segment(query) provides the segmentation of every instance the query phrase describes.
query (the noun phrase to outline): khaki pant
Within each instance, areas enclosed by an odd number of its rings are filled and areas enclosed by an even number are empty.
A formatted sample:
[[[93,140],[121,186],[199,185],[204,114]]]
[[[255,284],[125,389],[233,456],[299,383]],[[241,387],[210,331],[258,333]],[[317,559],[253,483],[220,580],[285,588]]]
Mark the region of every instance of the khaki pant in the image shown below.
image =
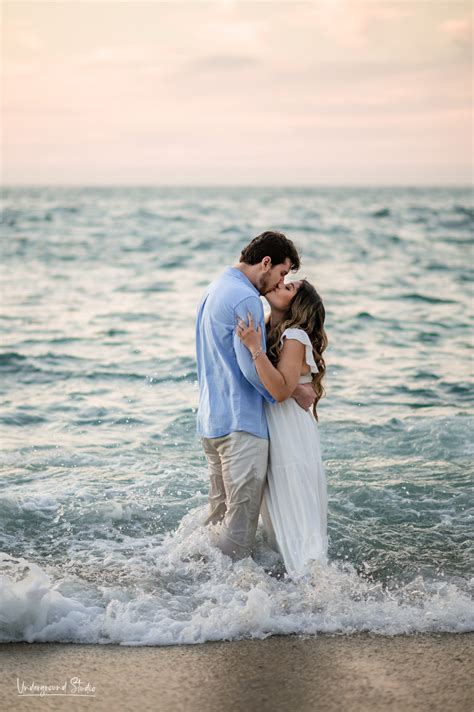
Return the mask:
[[[243,431],[237,431],[218,438],[201,438],[208,463],[210,479],[209,504],[210,512],[204,524],[214,524],[223,521],[218,544],[222,552],[236,559],[243,558],[251,554],[258,522],[260,507],[266,479],[268,456],[268,440],[260,438]]]

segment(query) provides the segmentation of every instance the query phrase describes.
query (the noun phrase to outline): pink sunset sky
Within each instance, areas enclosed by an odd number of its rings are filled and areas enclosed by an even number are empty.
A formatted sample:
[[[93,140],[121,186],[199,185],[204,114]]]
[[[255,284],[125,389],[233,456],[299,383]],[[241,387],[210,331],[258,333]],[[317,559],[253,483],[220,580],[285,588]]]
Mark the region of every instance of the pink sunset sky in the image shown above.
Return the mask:
[[[472,177],[472,7],[470,2],[428,0],[279,2],[223,0],[216,2],[111,2],[102,1],[2,2],[2,179],[5,184],[251,185],[468,185]]]

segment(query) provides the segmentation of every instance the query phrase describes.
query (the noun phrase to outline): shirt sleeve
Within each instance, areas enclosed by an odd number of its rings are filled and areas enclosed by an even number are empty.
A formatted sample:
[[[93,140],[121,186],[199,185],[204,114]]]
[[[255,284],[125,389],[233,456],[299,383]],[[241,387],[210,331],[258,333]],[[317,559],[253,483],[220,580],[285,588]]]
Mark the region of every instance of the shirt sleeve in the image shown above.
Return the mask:
[[[260,325],[263,337],[263,344],[262,348],[266,349],[265,329],[263,305],[258,297],[250,296],[239,303],[234,309],[235,323],[233,329],[233,345],[237,360],[238,365],[242,373],[247,380],[268,402],[272,403],[276,402],[275,400],[265,388],[261,382],[257,372],[249,350],[241,341],[236,333],[237,315],[248,324],[248,313],[250,312],[253,318],[255,329]]]

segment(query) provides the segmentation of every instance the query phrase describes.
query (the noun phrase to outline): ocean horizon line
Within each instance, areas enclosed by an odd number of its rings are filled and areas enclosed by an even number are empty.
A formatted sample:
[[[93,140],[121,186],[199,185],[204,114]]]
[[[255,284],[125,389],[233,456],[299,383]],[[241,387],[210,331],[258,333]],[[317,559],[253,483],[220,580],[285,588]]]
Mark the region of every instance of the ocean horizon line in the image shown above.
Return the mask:
[[[339,183],[335,184],[325,183],[278,184],[226,183],[222,184],[212,183],[201,184],[185,183],[181,184],[167,183],[72,183],[65,184],[46,183],[12,183],[0,185],[0,189],[33,188],[102,188],[108,189],[113,188],[134,188],[138,189],[149,188],[162,188],[185,189],[189,188],[216,189],[335,189],[378,189],[382,188],[417,189],[473,189],[474,185],[466,183],[427,184],[397,183],[383,183],[377,184],[371,183],[361,184]]]

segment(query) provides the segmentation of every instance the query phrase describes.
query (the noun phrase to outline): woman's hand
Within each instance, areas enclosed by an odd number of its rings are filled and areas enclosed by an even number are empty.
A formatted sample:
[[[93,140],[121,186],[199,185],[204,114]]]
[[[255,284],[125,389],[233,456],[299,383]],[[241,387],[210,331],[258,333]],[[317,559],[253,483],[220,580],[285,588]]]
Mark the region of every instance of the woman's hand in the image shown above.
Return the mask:
[[[248,313],[249,324],[248,325],[239,317],[237,317],[237,323],[236,332],[242,342],[250,351],[253,354],[262,349],[262,334],[260,324],[255,331],[252,314]]]

